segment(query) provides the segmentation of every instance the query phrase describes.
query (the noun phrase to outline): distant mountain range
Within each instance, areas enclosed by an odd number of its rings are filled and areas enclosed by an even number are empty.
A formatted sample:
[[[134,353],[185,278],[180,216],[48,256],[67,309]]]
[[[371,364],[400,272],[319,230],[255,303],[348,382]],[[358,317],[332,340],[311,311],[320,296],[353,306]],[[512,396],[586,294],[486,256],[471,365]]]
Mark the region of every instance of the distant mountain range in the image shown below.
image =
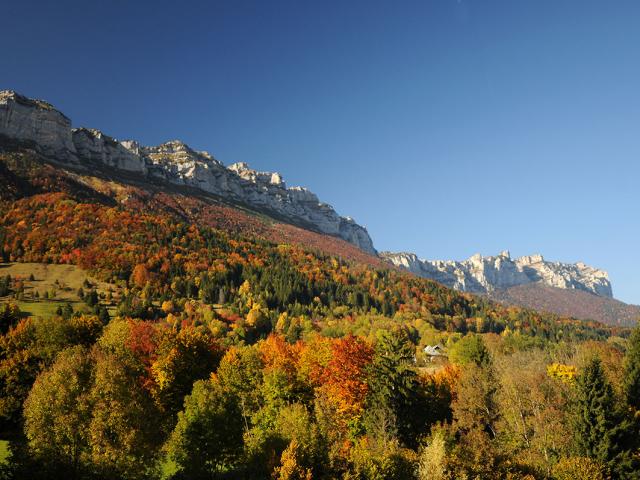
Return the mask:
[[[596,320],[615,325],[632,325],[640,318],[640,307],[626,304],[614,299],[611,285],[607,272],[587,265],[581,262],[574,264],[546,261],[542,255],[533,255],[512,259],[507,250],[496,256],[484,256],[477,254],[464,261],[421,260],[415,254],[382,252],[380,256],[395,265],[422,277],[434,280],[456,290],[485,295],[497,301],[579,318]]]
[[[589,266],[582,263],[570,264],[546,261],[542,255],[524,256],[513,260],[507,250],[498,255],[484,257],[478,253],[464,261],[420,260],[412,253],[393,253],[385,252],[380,255],[394,264],[426,278],[430,278],[452,288],[473,293],[488,293],[495,290],[533,283],[539,283],[563,289],[577,289],[607,297],[612,297],[612,291],[607,272]]]

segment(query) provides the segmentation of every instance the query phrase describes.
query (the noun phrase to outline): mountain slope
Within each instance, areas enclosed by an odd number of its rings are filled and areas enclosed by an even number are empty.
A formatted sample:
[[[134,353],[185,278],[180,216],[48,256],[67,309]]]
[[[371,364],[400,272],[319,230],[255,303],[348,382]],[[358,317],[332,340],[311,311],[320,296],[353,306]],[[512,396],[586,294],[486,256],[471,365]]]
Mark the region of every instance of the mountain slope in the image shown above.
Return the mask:
[[[517,307],[506,307],[481,297],[452,290],[437,283],[392,268],[356,261],[351,263],[300,244],[286,245],[265,240],[249,232],[212,228],[206,225],[182,221],[173,214],[145,212],[136,207],[110,206],[97,201],[78,202],[65,192],[33,194],[13,201],[0,201],[0,261],[73,264],[91,272],[100,280],[120,285],[130,294],[119,299],[118,311],[124,316],[157,318],[163,314],[149,301],[170,298],[188,310],[186,303],[221,304],[224,310],[216,318],[232,329],[227,332],[233,339],[256,338],[272,329],[282,312],[297,320],[298,329],[304,322],[306,332],[326,330],[327,335],[345,334],[356,329],[408,327],[428,331],[502,333],[505,329],[550,340],[602,338],[614,331],[596,322],[585,322]],[[248,316],[254,307],[260,308],[263,321],[257,322]]]
[[[94,129],[80,128],[72,129],[70,119],[46,102],[27,98],[12,91],[0,91],[0,134],[6,142],[31,147],[50,160],[72,171],[86,174],[97,169],[107,174],[123,174],[142,183],[162,183],[192,188],[256,210],[297,225],[346,240],[368,253],[376,253],[366,229],[350,218],[339,216],[331,206],[320,201],[315,194],[302,187],[287,187],[279,173],[258,172],[249,168],[245,162],[226,167],[207,152],[198,152],[179,141],[171,141],[155,147],[145,147],[132,140],[119,141]]]
[[[434,261],[418,259],[415,254],[383,252],[379,255],[392,264],[405,269],[421,277],[431,279],[457,290],[480,294],[502,303],[547,311],[560,315],[600,321],[612,325],[634,325],[640,316],[640,307],[628,305],[613,298],[611,283],[606,272],[581,263],[571,264],[547,261],[540,255],[524,256],[513,260],[506,250],[497,256],[484,257],[478,254],[464,261]]]
[[[516,286],[506,289],[493,291],[488,294],[489,298],[506,304],[522,306],[541,311],[551,312],[563,316],[572,316],[577,318],[595,320],[609,325],[628,326],[635,325],[640,319],[640,306],[630,305],[614,299],[600,296],[579,290],[568,290],[537,283]]]
[[[27,149],[20,143],[0,139],[0,200],[11,206],[15,200],[39,194],[61,192],[79,202],[96,203],[110,207],[119,207],[143,213],[167,214],[179,221],[208,226],[235,234],[256,237],[277,243],[297,244],[329,254],[375,266],[382,266],[385,262],[341,238],[319,233],[300,224],[295,225],[269,211],[264,212],[191,187],[175,185],[159,180],[149,181],[142,177],[107,168],[95,168],[90,172],[63,168],[35,151]]]
[[[5,241],[2,257],[7,261],[29,261],[79,263],[91,269],[114,269],[110,260],[106,265],[96,260],[108,246],[102,245],[101,240],[58,226],[59,210],[75,204],[78,211],[99,212],[106,217],[128,213],[124,217],[128,223],[141,216],[152,222],[187,225],[191,228],[211,228],[234,237],[234,241],[266,242],[299,246],[309,255],[329,255],[358,263],[362,267],[388,270],[391,265],[377,256],[366,230],[351,220],[340,217],[327,205],[319,202],[313,194],[301,188],[287,188],[279,174],[256,172],[243,163],[225,167],[206,152],[197,152],[176,140],[156,147],[143,147],[131,141],[119,142],[95,130],[70,129],[70,121],[46,102],[28,99],[11,92],[0,92],[0,211],[10,212],[0,239]],[[414,293],[392,296],[389,289],[378,292],[375,301],[383,313],[416,308],[447,316],[438,326],[454,322],[454,329],[466,330],[480,312],[497,308],[468,298],[462,302],[479,302],[481,306],[465,307],[449,306],[444,310],[433,307],[434,301],[457,304],[461,299],[445,288],[427,287],[438,292],[438,301],[428,294],[417,304],[413,296],[427,285],[421,285]],[[434,279],[450,287],[459,287],[458,283],[475,287],[488,285],[494,273],[511,272],[513,278],[549,277],[557,283],[564,278],[537,267],[534,260],[514,262],[504,256],[481,259],[482,275],[470,270],[469,279],[451,274],[444,267]],[[606,294],[611,291],[605,274],[585,266],[577,267],[582,276],[580,286]],[[129,259],[111,274],[121,276],[135,268],[135,259]],[[361,292],[374,291],[368,286],[350,300],[370,306],[374,301]],[[348,284],[355,281],[342,270],[330,274]],[[111,228],[106,220],[99,235],[107,235]],[[66,212],[69,223],[76,224],[78,219]],[[30,209],[38,214],[28,224]],[[166,272],[155,272],[156,279],[166,276]],[[87,232],[94,228],[87,224],[83,227]],[[120,248],[130,249],[126,241]],[[82,252],[87,245],[90,253]],[[370,274],[375,279],[381,274]]]

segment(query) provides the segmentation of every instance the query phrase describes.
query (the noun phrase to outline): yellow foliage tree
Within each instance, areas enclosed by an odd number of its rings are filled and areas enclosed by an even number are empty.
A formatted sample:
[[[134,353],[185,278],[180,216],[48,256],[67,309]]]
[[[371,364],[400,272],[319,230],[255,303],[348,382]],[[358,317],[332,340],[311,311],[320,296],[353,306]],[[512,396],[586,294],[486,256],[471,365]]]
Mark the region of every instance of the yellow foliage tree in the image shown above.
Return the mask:
[[[169,300],[165,300],[162,304],[161,308],[166,314],[173,313],[173,312],[175,308],[173,301]]]
[[[287,312],[284,312],[280,314],[276,323],[275,329],[276,333],[281,333],[279,334],[285,333],[288,329],[290,322],[289,317]]]
[[[577,374],[577,370],[575,366],[562,364],[558,363],[553,363],[547,367],[547,375],[550,377],[559,379],[563,382],[568,384],[572,384],[575,382],[575,378]]]
[[[251,286],[248,280],[245,280],[239,288],[238,292],[241,296],[245,296],[251,293]]]
[[[288,447],[283,452],[281,456],[281,462],[280,466],[276,468],[273,474],[274,480],[312,480],[312,473],[310,469],[302,467],[299,463],[299,445],[296,440],[292,440]]]
[[[561,459],[555,466],[553,469],[553,477],[557,480],[604,480],[605,478],[602,466],[592,459],[584,457],[572,457]]]

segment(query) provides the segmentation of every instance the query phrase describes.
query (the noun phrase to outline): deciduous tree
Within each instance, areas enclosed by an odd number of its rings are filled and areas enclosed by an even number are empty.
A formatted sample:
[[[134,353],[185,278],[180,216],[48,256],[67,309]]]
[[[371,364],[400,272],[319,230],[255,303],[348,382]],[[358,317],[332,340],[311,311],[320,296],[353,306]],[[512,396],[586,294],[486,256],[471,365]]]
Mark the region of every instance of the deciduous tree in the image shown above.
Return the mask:
[[[166,447],[170,458],[175,461],[184,477],[192,479],[210,478],[223,469],[231,467],[242,450],[242,441],[243,421],[237,397],[214,380],[202,380],[195,383],[192,393],[186,397],[184,410],[179,412],[177,424],[171,435]]]
[[[75,479],[90,471],[90,452],[88,434],[88,428],[91,419],[92,405],[89,394],[92,382],[92,358],[86,348],[78,346],[69,348],[60,353],[51,368],[39,375],[24,405],[25,432],[31,451],[47,470],[47,476],[52,478],[64,473],[67,478]]]

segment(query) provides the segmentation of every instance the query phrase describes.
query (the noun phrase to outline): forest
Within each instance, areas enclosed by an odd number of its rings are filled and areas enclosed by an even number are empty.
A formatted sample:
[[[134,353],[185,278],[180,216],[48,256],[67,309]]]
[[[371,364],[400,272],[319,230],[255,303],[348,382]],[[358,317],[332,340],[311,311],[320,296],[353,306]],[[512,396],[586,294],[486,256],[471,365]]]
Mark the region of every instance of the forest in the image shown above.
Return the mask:
[[[65,304],[51,315],[24,315],[18,303],[31,293],[25,288],[26,278],[0,277],[0,432],[11,450],[0,474],[6,479],[237,479],[628,479],[640,477],[640,332],[497,304],[476,296],[460,293],[389,267],[368,264],[328,254],[317,249],[184,221],[170,214],[87,201],[59,192],[43,193],[0,204],[0,262],[75,265],[110,287],[98,289],[88,280],[77,293],[78,304]],[[444,354],[436,356],[425,354],[425,347],[437,345]]]

